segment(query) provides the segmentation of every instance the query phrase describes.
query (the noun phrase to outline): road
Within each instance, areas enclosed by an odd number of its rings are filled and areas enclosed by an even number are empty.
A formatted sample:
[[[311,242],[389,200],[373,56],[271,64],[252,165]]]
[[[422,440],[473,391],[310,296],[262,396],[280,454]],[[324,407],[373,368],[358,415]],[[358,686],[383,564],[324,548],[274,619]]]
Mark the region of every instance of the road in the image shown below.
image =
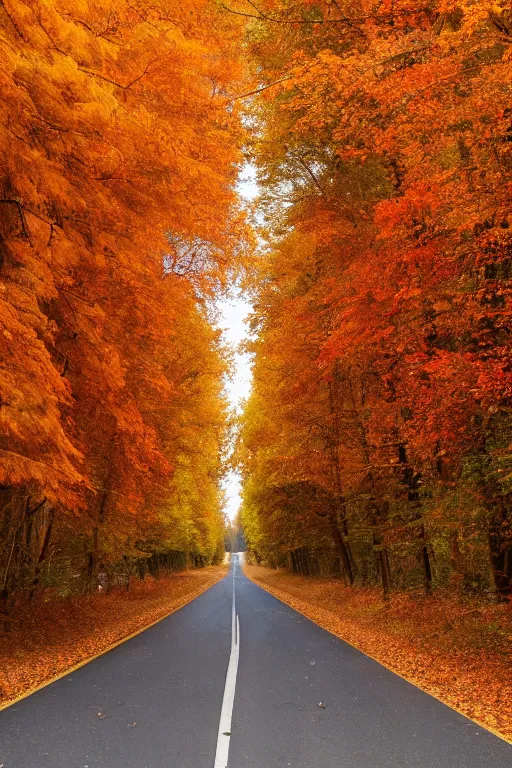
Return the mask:
[[[0,767],[9,768],[220,768],[229,749],[229,768],[483,768],[512,764],[512,747],[397,676],[316,625],[249,581],[236,563],[229,575],[182,609],[136,637],[0,713]],[[233,591],[236,595],[235,613],[239,619],[239,636],[233,623]]]

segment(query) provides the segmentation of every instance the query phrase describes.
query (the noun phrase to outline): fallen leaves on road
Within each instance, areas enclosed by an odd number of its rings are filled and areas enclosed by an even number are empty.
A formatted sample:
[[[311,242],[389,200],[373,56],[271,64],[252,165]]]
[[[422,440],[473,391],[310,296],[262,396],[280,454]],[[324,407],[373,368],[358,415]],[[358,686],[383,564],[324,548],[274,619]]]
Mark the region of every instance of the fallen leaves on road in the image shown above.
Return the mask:
[[[348,642],[416,685],[470,718],[495,731],[512,742],[512,613],[510,604],[491,604],[481,601],[476,608],[468,610],[467,603],[448,594],[431,598],[415,597],[407,593],[396,594],[390,601],[384,602],[377,588],[346,588],[339,581],[295,575],[285,571],[246,565],[243,570],[250,579],[319,625]]]
[[[176,573],[156,580],[149,577],[143,582],[136,582],[130,591],[116,590],[108,594],[93,594],[26,607],[18,612],[15,628],[9,633],[0,634],[0,707],[52,679],[78,664],[99,654],[121,640],[178,609],[222,578],[227,572],[225,565]],[[97,712],[97,718],[107,717],[103,712]]]

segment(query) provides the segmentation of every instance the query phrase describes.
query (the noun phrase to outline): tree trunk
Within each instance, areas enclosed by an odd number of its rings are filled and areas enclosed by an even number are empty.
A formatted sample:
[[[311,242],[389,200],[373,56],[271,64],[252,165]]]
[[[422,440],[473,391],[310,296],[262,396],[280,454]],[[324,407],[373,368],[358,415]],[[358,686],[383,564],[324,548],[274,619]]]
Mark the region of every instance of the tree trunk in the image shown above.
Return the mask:
[[[143,581],[145,577],[146,573],[146,567],[147,563],[145,559],[141,558],[139,558],[137,562],[137,571],[139,579],[139,580]]]
[[[337,522],[337,520],[331,517],[330,520],[332,536],[341,560],[343,572],[350,586],[353,586],[354,582],[354,578],[351,560],[348,548],[344,540]]]
[[[50,512],[49,518],[42,545],[35,568],[34,578],[31,585],[29,596],[29,600],[32,600],[36,591],[38,585],[40,581],[40,576],[44,563],[49,546],[51,537],[54,519],[54,509],[52,508]]]
[[[126,574],[126,591],[130,591],[131,581],[131,571],[130,566],[129,559],[127,555],[123,555],[123,561],[125,566]]]
[[[102,494],[99,505],[97,523],[93,526],[91,547],[88,553],[87,578],[87,587],[96,589],[98,585],[99,559],[99,536],[100,526],[105,522],[105,509],[109,491],[106,487]],[[109,482],[107,477],[105,483]]]
[[[375,533],[373,535],[373,545],[377,559],[377,566],[383,590],[383,596],[386,601],[389,597],[390,587],[391,587],[390,582],[389,563],[386,550],[382,546],[382,538]]]
[[[420,524],[418,537],[421,541],[419,555],[423,571],[424,588],[427,595],[432,594],[432,570],[430,560],[430,556],[426,542],[425,530],[421,508],[420,491],[422,477],[420,472],[415,472],[413,468],[408,465],[408,461],[405,442],[398,445],[398,453],[399,463],[404,464],[403,475],[403,482],[407,489],[407,496],[414,512],[414,519],[420,521]]]
[[[93,528],[91,546],[88,553],[87,574],[87,589],[90,589],[97,584],[98,572],[98,527],[96,524]]]
[[[432,574],[429,551],[426,543],[424,526],[422,523],[420,533],[420,537],[423,542],[421,552],[421,558],[423,567],[424,579],[424,587],[427,595],[431,595],[432,591]]]
[[[512,529],[508,518],[505,499],[501,498],[499,504],[489,528],[489,547],[492,570],[496,593],[499,597],[503,598],[512,593]]]

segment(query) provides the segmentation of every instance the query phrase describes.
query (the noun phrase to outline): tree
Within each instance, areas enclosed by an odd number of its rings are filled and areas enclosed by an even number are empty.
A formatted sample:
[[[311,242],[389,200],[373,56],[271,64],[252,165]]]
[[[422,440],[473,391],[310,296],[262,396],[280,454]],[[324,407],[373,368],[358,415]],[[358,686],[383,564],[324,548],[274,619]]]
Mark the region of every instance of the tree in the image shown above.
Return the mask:
[[[269,232],[268,281],[257,292],[262,333],[254,370],[271,363],[272,349],[294,358],[294,365],[278,363],[281,378],[265,377],[265,398],[276,403],[277,432],[301,447],[301,474],[309,477],[341,447],[332,462],[340,481],[351,550],[359,548],[357,568],[363,578],[373,578],[369,563],[376,560],[383,587],[421,579],[427,592],[448,577],[457,560],[465,583],[488,584],[487,552],[497,593],[509,593],[512,581],[508,449],[510,430],[509,275],[510,113],[510,12],[505,4],[439,2],[422,5],[404,0],[393,5],[369,2],[358,8],[348,3],[253,5],[252,49],[261,83],[253,118],[261,125],[255,145]],[[309,417],[315,421],[330,388],[333,393],[333,424],[337,422],[340,438],[320,442],[304,431]],[[282,404],[288,388],[299,423],[291,423]],[[267,489],[276,485],[276,469],[261,481]],[[462,556],[446,563],[449,547]]]
[[[115,2],[106,9],[93,2],[70,2],[61,7],[39,0],[1,6],[2,191],[0,205],[2,367],[0,373],[1,442],[0,447],[0,525],[3,547],[0,551],[4,604],[13,592],[32,591],[49,559],[57,577],[65,584],[96,584],[98,572],[126,573],[136,561],[180,549],[198,564],[218,559],[223,545],[218,475],[226,411],[220,384],[226,360],[209,317],[209,301],[243,263],[247,230],[235,190],[243,136],[238,107],[230,102],[230,94],[243,90],[245,75],[239,52],[244,24],[210,3]]]

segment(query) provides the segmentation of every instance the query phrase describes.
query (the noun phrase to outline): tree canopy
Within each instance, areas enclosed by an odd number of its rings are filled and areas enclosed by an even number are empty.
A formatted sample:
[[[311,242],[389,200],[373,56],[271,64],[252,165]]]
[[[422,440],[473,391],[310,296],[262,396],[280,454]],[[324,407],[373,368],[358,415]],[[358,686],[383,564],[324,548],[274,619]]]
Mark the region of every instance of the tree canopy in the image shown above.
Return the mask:
[[[241,417],[236,458],[245,483],[241,524],[252,557],[305,572],[335,572],[350,584],[379,582],[386,595],[396,586],[432,590],[442,584],[509,595],[512,582],[512,385],[510,356],[512,136],[512,12],[506,0],[312,0],[198,0],[114,0],[107,6],[94,0],[19,0],[0,5],[2,160],[0,211],[0,569],[3,608],[19,593],[32,598],[43,585],[62,593],[160,568],[219,562],[224,548],[222,475],[228,459],[232,420],[222,384],[231,362],[215,323],[214,302],[243,271],[254,301],[250,347],[254,357],[254,388]],[[247,157],[258,167],[260,256],[252,260],[253,234],[236,185]]]
[[[240,51],[244,23],[207,1],[178,3],[159,0],[128,2],[21,0],[0,7],[2,158],[0,213],[1,278],[0,459],[0,559],[4,605],[13,590],[34,591],[52,551],[51,567],[45,578],[60,584],[97,584],[97,575],[170,560],[208,563],[223,557],[223,522],[220,483],[227,419],[222,380],[229,362],[211,317],[211,299],[244,262],[248,229],[234,188],[242,159],[240,110],[229,98],[246,78]]]
[[[512,244],[510,224],[511,158],[512,15],[508,3],[378,1],[293,3],[278,1],[243,5],[251,17],[251,50],[260,81],[260,93],[251,110],[258,128],[253,148],[259,170],[267,243],[254,287],[254,390],[243,417],[239,457],[245,480],[244,524],[249,547],[258,558],[307,570],[339,570],[349,583],[380,581],[386,594],[392,586],[423,585],[427,591],[450,582],[509,593],[512,584],[510,289]]]

